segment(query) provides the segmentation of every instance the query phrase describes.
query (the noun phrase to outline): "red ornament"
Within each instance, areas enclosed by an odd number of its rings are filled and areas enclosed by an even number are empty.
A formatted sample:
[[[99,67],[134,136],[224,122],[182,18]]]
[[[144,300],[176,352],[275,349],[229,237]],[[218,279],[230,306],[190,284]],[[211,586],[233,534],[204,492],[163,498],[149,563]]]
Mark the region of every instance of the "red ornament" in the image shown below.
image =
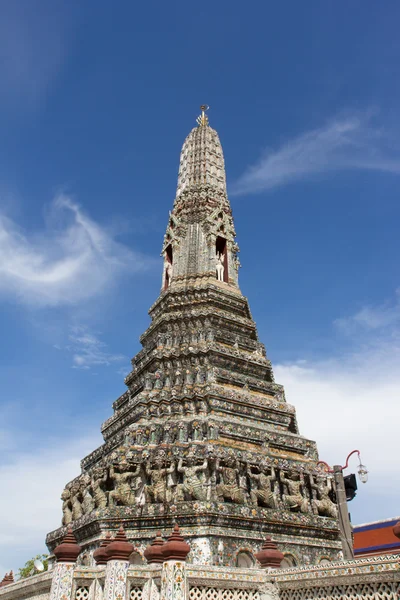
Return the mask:
[[[262,546],[261,551],[255,554],[256,559],[260,562],[262,568],[279,568],[282,561],[284,557],[283,553],[277,549],[277,544],[268,536]]]
[[[128,542],[123,526],[121,525],[119,530],[114,539],[107,545],[106,550],[106,558],[107,562],[110,560],[114,560],[129,561],[129,555],[133,552],[134,548],[132,544]]]
[[[11,583],[14,583],[14,580],[13,571],[10,571],[10,573],[4,575],[3,579],[0,583],[0,588],[5,586]]]
[[[56,558],[57,562],[71,563],[75,563],[77,558],[81,551],[81,547],[77,543],[77,541],[74,535],[71,527],[68,527],[67,533],[61,543],[54,550],[54,554]]]
[[[149,564],[159,564],[164,562],[163,551],[163,547],[165,543],[161,536],[161,532],[157,532],[156,536],[152,542],[146,548],[144,552],[144,556]]]
[[[106,536],[101,542],[99,547],[94,551],[93,556],[94,559],[97,565],[105,565],[107,562],[107,558],[106,549],[109,544],[113,541],[110,532],[107,532]]]
[[[190,546],[186,543],[184,539],[180,533],[179,526],[175,523],[174,529],[167,541],[162,548],[163,557],[165,561],[170,560],[176,560],[185,561],[187,555],[190,551]]]

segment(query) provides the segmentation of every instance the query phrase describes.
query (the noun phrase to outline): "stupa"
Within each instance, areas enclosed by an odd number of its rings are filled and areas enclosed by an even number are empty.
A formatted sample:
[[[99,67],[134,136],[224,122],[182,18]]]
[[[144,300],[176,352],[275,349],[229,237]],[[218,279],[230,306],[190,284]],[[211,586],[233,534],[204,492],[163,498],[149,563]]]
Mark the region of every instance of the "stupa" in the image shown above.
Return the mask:
[[[210,125],[203,105],[196,125],[185,139],[181,153],[176,197],[170,213],[162,250],[163,264],[161,294],[150,309],[151,324],[141,338],[142,349],[132,360],[132,370],[125,380],[127,390],[113,404],[114,413],[102,426],[104,443],[81,461],[81,473],[62,491],[62,527],[48,534],[46,541],[50,551],[61,541],[70,525],[83,551],[79,559],[84,564],[90,564],[93,553],[107,533],[115,533],[122,522],[128,538],[136,548],[131,562],[141,562],[145,548],[158,532],[168,532],[176,522],[191,546],[188,562],[226,566],[251,566],[267,535],[272,536],[285,556],[285,564],[315,563],[342,557],[336,506],[330,478],[317,467],[318,456],[316,444],[300,435],[294,407],[286,402],[283,386],[275,382],[271,363],[259,338],[248,304],[238,285],[239,253],[227,190],[223,152],[217,132]]]

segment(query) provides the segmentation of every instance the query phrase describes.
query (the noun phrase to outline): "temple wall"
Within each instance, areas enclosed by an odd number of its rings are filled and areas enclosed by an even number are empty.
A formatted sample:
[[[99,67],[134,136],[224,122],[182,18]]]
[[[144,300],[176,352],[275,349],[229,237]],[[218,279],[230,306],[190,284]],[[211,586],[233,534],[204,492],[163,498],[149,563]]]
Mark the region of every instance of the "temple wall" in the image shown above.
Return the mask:
[[[51,570],[16,582],[0,588],[0,596],[2,600],[49,600],[53,574]]]
[[[170,561],[160,565],[130,566],[127,571],[127,580],[125,594],[126,600],[309,600],[321,599],[328,600],[398,600],[400,591],[400,567],[399,556],[384,556],[332,563],[319,566],[272,570],[233,568],[210,566],[198,566]],[[68,597],[64,596],[57,600],[105,600],[106,567],[76,567],[74,571],[72,591]],[[54,570],[6,586],[0,590],[0,600],[45,600],[49,599],[51,582]],[[106,600],[118,600],[109,594]],[[186,586],[181,585],[186,577]]]

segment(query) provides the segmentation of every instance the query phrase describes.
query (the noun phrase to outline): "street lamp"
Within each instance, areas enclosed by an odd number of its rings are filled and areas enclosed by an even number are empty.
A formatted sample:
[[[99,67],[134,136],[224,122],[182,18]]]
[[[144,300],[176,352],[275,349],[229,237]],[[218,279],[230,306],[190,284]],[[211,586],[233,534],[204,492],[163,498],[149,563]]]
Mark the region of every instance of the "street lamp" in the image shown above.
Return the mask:
[[[348,467],[348,463],[350,458],[353,454],[357,454],[359,459],[358,474],[359,478],[362,483],[366,483],[368,479],[368,472],[365,466],[361,463],[361,459],[359,450],[354,450],[346,457],[346,462],[344,466],[336,465],[332,468],[324,461],[319,461],[316,465],[323,465],[326,471],[334,474],[335,488],[338,510],[338,516],[339,526],[342,544],[343,555],[345,560],[354,560],[354,555],[352,533],[352,528],[350,522],[347,501],[346,487],[343,475],[343,471]],[[349,501],[354,498],[356,486],[354,475],[353,477],[354,485],[353,484],[352,494],[350,493]]]

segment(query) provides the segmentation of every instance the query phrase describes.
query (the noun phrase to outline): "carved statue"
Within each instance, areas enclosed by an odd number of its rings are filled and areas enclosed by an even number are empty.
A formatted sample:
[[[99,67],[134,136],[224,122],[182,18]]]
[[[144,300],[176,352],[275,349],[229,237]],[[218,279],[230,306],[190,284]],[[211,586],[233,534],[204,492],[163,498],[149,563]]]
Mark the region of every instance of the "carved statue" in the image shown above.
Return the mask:
[[[152,424],[150,428],[150,444],[157,444],[159,435],[158,434],[158,429],[157,425]]]
[[[125,463],[120,465],[122,472],[116,472],[112,464],[110,468],[110,477],[114,483],[114,489],[108,495],[110,507],[115,506],[117,502],[124,506],[130,506],[136,504],[135,492],[131,485],[131,481],[139,475],[141,466],[137,466],[136,470],[132,472],[128,470],[129,466]]]
[[[94,469],[91,481],[91,486],[94,500],[96,508],[106,508],[108,503],[107,496],[105,492],[102,488],[102,484],[106,482],[108,473],[106,469]]]
[[[280,473],[280,481],[287,486],[288,494],[282,494],[282,500],[284,505],[291,510],[306,513],[310,511],[309,503],[307,498],[302,495],[302,487],[303,483],[300,475],[294,471],[290,471],[287,478],[282,470]]]
[[[207,414],[208,410],[208,406],[206,401],[204,400],[199,400],[197,404],[198,412],[200,414]]]
[[[64,526],[67,525],[72,522],[72,514],[71,495],[70,491],[67,486],[63,491],[61,495],[61,498],[63,502],[62,506],[62,510],[63,514],[62,523]]]
[[[168,480],[168,475],[174,473],[175,469],[175,465],[174,461],[169,468],[162,466],[163,459],[158,458],[155,463],[156,468],[152,469],[148,463],[146,466],[146,474],[151,478],[151,484],[146,486],[145,491],[148,501],[157,503],[170,502],[172,499],[172,494],[171,487]]]
[[[216,258],[216,266],[217,280],[219,281],[223,281],[224,279],[224,266],[223,262],[224,258],[222,254],[221,253],[217,253]]]
[[[314,514],[335,518],[337,518],[338,510],[337,512],[337,507],[331,499],[330,494],[332,490],[332,483],[331,478],[318,477],[315,483],[311,475],[310,479],[311,483],[311,488],[316,492],[317,498],[313,498],[312,502],[312,506]]]
[[[136,500],[136,504],[140,506],[144,505],[146,501],[145,489],[146,485],[146,476],[144,470],[143,462],[138,464],[137,468],[134,473],[134,481],[131,486]]]
[[[95,508],[95,503],[93,498],[88,487],[87,486],[83,492],[82,508],[84,514],[88,514],[92,512]]]
[[[163,388],[164,378],[164,374],[162,370],[161,369],[157,369],[154,375],[155,379],[154,389],[161,389]]]
[[[194,456],[189,455],[187,458],[187,463],[186,467],[183,467],[183,459],[181,458],[178,465],[178,472],[183,473],[183,484],[181,485],[181,489],[188,498],[203,501],[207,500],[207,488],[204,483],[197,474],[200,473],[204,473],[208,467],[208,462],[206,458],[201,465],[196,466]]]
[[[208,435],[209,439],[218,439],[219,431],[219,429],[216,423],[210,422],[209,421],[208,428]]]
[[[172,436],[171,425],[167,423],[166,423],[163,430],[163,442],[167,444],[171,442],[172,440]]]
[[[202,432],[203,426],[202,428],[202,423],[198,421],[194,421],[192,425],[192,437],[193,441],[197,441],[202,439],[203,437]]]
[[[187,427],[185,423],[183,422],[179,422],[178,425],[178,441],[183,442],[187,441]]]
[[[249,496],[247,482],[247,472],[243,463],[239,463],[238,467],[237,467],[239,486],[245,499],[245,504],[249,504]]]
[[[72,516],[72,520],[79,519],[83,514],[83,512],[80,497],[81,497],[80,488],[80,481],[76,480],[71,486],[71,494]]]
[[[277,480],[274,468],[271,466],[271,474],[267,476],[267,469],[265,465],[262,465],[260,469],[260,473],[258,474],[253,473],[249,467],[248,472],[249,479],[257,483],[257,487],[252,485],[250,493],[251,500],[254,505],[259,505],[271,508],[277,508],[279,505],[278,496],[274,493],[272,484]]]
[[[171,263],[167,260],[166,263],[165,268],[166,280],[168,286],[170,284],[173,274],[173,267]]]
[[[238,504],[246,504],[246,499],[244,494],[238,483],[238,470],[235,466],[235,462],[232,460],[228,462],[226,466],[221,467],[219,459],[217,459],[216,467],[216,471],[220,473],[221,481],[217,486],[216,490],[218,499],[223,501],[226,499]]]

